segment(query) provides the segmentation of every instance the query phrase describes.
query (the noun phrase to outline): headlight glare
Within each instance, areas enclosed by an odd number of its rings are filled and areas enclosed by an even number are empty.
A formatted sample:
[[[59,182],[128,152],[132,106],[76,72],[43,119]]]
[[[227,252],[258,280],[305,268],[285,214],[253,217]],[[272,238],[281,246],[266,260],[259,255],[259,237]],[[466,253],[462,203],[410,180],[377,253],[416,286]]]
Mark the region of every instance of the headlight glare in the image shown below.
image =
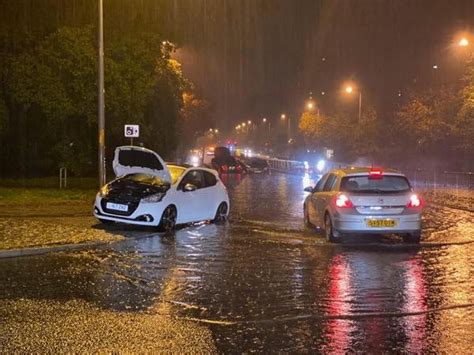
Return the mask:
[[[152,195],[151,195],[144,198],[141,201],[145,203],[151,203],[160,202],[165,195],[165,193],[157,193]]]

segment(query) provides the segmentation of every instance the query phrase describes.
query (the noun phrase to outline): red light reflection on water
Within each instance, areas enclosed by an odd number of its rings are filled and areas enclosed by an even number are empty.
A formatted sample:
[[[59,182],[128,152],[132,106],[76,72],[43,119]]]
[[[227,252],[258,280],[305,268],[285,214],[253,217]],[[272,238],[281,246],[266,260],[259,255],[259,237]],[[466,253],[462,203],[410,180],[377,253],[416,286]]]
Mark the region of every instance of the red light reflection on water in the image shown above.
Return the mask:
[[[350,270],[344,255],[336,255],[332,260],[329,270],[328,307],[328,317],[337,317],[343,315],[351,314],[351,299]],[[351,337],[350,334],[353,328],[350,320],[344,319],[330,319],[327,325],[328,351],[339,353],[345,353],[349,350]]]

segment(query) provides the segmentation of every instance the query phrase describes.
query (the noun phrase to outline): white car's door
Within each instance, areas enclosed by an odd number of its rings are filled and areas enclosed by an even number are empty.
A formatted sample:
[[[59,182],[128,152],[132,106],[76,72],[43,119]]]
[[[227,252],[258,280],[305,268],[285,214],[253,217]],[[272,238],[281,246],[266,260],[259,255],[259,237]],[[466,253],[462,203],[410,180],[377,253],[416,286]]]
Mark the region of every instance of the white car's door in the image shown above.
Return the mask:
[[[201,170],[197,169],[193,169],[184,174],[176,188],[176,198],[175,198],[178,211],[178,222],[181,223],[196,222],[205,219],[205,212],[201,205],[206,196],[204,176]],[[196,189],[193,191],[186,191],[184,187],[188,184],[192,184]]]
[[[216,176],[212,173],[208,171],[203,170],[203,173],[206,186],[203,190],[206,193],[202,195],[202,208],[206,213],[204,219],[214,219],[219,205],[222,201],[222,189],[219,185]]]

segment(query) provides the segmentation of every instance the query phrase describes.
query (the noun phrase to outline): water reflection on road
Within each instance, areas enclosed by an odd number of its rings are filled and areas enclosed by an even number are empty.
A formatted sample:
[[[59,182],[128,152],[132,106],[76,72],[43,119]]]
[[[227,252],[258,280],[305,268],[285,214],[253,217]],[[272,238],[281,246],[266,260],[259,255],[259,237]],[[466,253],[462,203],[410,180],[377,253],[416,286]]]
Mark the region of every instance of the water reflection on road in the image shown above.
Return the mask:
[[[473,222],[472,213],[428,206],[425,221],[426,229],[421,246],[405,246],[395,237],[361,237],[340,245],[330,245],[319,235],[302,227],[303,188],[309,184],[308,178],[276,174],[269,176],[250,176],[240,180],[227,179],[232,205],[231,223],[221,226],[202,224],[183,228],[171,236],[158,236],[137,240],[130,240],[96,251],[57,254],[20,260],[0,260],[0,298],[17,298],[24,297],[59,300],[79,297],[109,309],[147,311],[195,320],[211,327],[219,350],[227,352],[258,351],[295,351],[314,350],[328,352],[468,352],[474,344],[473,338],[474,270]]]

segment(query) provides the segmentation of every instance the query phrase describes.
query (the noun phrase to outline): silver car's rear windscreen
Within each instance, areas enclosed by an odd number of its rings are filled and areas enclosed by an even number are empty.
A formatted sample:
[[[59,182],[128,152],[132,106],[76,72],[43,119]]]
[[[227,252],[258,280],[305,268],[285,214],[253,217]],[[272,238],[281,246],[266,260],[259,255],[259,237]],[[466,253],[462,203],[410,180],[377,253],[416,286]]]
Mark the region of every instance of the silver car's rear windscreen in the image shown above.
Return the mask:
[[[401,193],[410,191],[411,187],[406,177],[395,175],[385,175],[374,177],[367,175],[363,175],[359,176],[347,176],[342,178],[340,191],[356,193]]]

